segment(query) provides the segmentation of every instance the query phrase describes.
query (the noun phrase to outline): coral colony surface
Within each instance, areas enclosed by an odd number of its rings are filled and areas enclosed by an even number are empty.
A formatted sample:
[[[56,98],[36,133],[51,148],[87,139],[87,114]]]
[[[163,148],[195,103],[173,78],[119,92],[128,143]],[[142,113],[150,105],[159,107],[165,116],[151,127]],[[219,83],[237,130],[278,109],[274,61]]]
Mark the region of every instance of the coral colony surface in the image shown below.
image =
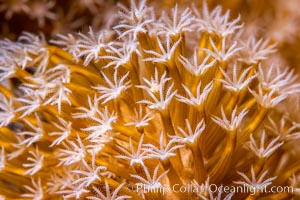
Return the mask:
[[[233,17],[229,11],[219,6],[210,9],[211,1],[192,4],[163,5],[158,12],[159,2],[135,1],[118,3],[108,1],[78,0],[70,8],[76,14],[59,18],[66,13],[52,10],[55,5],[53,1],[2,0],[0,6],[4,25],[17,14],[21,13],[36,22],[36,27],[44,27],[45,35],[24,32],[15,39],[1,39],[0,45],[0,199],[10,200],[17,199],[88,199],[92,200],[151,199],[251,200],[258,199],[264,200],[299,199],[300,191],[300,138],[299,107],[297,103],[300,91],[300,84],[295,67],[288,68],[279,49],[284,50],[285,37],[293,40],[292,36],[259,37],[255,28],[243,22],[240,16]],[[85,32],[74,33],[72,27],[81,27],[81,22],[72,17],[85,12],[89,13],[93,23],[98,20],[102,27],[97,29],[92,26]],[[46,31],[47,23],[58,18],[70,32],[53,36]],[[106,6],[114,8],[106,11],[111,17],[96,14]],[[233,5],[224,6],[237,10]],[[52,26],[53,33],[57,30]]]

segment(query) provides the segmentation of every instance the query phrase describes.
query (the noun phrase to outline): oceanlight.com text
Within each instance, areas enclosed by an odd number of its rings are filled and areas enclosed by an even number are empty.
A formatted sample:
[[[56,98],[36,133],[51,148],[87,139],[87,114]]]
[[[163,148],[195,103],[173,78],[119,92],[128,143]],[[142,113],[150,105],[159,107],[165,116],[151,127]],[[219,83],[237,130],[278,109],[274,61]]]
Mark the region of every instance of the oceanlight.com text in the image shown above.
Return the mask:
[[[151,186],[144,184],[140,184],[136,185],[135,190],[140,193],[140,192],[145,193],[159,193],[166,194],[170,192],[177,193],[193,193],[198,194],[210,192],[208,193],[223,193],[227,194],[232,193],[245,193],[253,195],[259,192],[260,193],[288,193],[292,194],[294,192],[294,188],[290,186],[280,186],[260,187],[256,187],[247,185],[229,186],[211,184],[207,186],[196,186],[192,184],[188,184],[184,185],[176,184],[172,186],[162,186],[164,185],[156,186]]]

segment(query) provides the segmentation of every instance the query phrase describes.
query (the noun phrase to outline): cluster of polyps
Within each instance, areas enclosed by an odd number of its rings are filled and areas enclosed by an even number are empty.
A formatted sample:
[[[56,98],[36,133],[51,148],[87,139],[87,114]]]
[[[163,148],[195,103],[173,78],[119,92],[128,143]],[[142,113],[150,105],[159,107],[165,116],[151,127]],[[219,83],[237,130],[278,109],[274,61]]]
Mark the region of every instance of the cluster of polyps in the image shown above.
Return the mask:
[[[178,6],[160,16],[155,15],[152,7],[147,7],[144,0],[137,4],[131,2],[131,8],[120,7],[120,23],[111,29],[95,32],[91,29],[87,34],[61,35],[51,42],[61,47],[49,45],[42,36],[37,36],[26,33],[16,42],[1,40],[0,89],[1,93],[0,130],[0,194],[9,199],[27,198],[36,199],[161,199],[181,199],[185,197],[199,199],[254,199],[264,197],[270,199],[290,199],[298,192],[264,193],[262,189],[274,185],[292,186],[296,192],[299,181],[299,153],[294,142],[300,138],[299,127],[288,115],[280,112],[275,108],[292,94],[300,92],[300,84],[295,83],[297,77],[291,71],[272,66],[264,66],[263,61],[276,50],[269,42],[253,38],[239,39],[237,35],[243,28],[238,19],[230,21],[229,11],[224,14],[219,6],[209,13],[205,3],[201,12],[197,8],[180,10]],[[211,192],[208,184],[239,185],[254,189],[255,193]],[[165,195],[159,188],[172,188],[175,184],[206,188],[187,193],[170,191]],[[145,190],[138,190],[142,185]]]

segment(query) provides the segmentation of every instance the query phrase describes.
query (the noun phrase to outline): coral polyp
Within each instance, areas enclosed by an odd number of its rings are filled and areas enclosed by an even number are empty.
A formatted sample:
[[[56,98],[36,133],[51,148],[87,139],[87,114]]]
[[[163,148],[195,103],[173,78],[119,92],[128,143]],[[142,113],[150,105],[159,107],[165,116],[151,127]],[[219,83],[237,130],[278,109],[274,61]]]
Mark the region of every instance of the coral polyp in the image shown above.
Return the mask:
[[[0,194],[3,199],[145,199],[287,199],[297,198],[299,191],[300,154],[298,145],[300,126],[286,108],[289,100],[300,92],[300,84],[294,71],[277,63],[271,64],[273,55],[276,51],[276,43],[268,38],[249,37],[239,17],[232,19],[229,11],[223,12],[220,6],[210,11],[204,1],[202,7],[193,6],[186,8],[178,5],[158,15],[146,1],[131,2],[130,9],[121,4],[115,18],[119,23],[95,31],[92,27],[87,33],[59,35],[49,40],[42,35],[23,33],[16,42],[6,39],[0,41]],[[92,1],[87,8],[93,11]],[[41,26],[46,22],[42,20],[38,22]]]

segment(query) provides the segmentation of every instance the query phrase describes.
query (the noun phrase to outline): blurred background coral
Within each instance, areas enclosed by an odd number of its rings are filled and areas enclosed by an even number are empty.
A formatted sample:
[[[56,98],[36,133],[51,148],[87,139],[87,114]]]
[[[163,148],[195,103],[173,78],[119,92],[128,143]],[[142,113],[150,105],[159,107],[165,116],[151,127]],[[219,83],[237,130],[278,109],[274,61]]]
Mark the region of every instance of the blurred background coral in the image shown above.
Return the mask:
[[[90,25],[96,30],[100,29],[107,26],[112,26],[114,22],[113,14],[116,10],[116,6],[119,2],[129,6],[129,2],[122,0],[67,0],[63,1],[27,0],[0,0],[0,19],[1,23],[0,32],[0,38],[6,38],[15,39],[24,31],[35,33],[42,32],[47,36],[52,36],[58,33],[66,33],[82,31],[87,31]],[[218,5],[222,5],[224,11],[228,9],[231,10],[231,17],[234,18],[241,14],[241,21],[245,22],[245,26],[247,33],[259,37],[269,37],[277,43],[279,51],[280,61],[287,65],[294,67],[299,71],[299,64],[300,56],[298,48],[300,40],[298,32],[299,32],[300,13],[298,9],[300,6],[300,1],[296,0],[267,0],[263,1],[257,0],[234,0],[230,1],[222,0],[206,0],[211,9]],[[194,4],[201,7],[202,1],[176,0],[151,0],[149,4],[156,4],[157,12],[164,7],[171,7],[177,4],[180,6]]]

